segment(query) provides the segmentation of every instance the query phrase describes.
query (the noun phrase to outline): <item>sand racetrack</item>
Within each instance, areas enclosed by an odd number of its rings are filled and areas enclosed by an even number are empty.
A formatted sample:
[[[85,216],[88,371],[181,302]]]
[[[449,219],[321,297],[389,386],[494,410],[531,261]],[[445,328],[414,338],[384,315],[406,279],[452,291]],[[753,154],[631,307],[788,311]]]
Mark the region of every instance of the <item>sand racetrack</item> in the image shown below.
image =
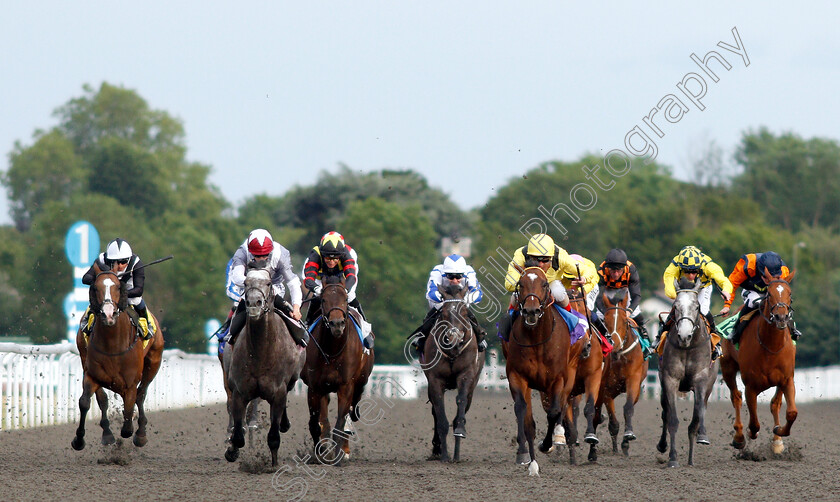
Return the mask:
[[[600,455],[596,465],[586,462],[587,447],[578,448],[578,465],[570,467],[565,447],[547,456],[540,453],[541,478],[528,478],[525,467],[515,465],[515,419],[509,394],[477,393],[467,420],[468,438],[462,442],[462,463],[451,464],[429,461],[432,419],[426,400],[396,401],[392,409],[382,402],[383,420],[373,425],[357,424],[357,440],[349,465],[342,467],[311,465],[299,467],[293,458],[312,450],[306,423],[308,414],[303,397],[293,397],[290,406],[291,430],[281,438],[279,470],[271,471],[264,427],[254,449],[245,448],[236,464],[223,460],[226,414],[222,405],[149,414],[149,444],[140,450],[127,441],[106,448],[99,444],[101,430],[96,422],[87,421],[87,448],[79,453],[70,448],[75,424],[0,433],[0,463],[3,473],[0,494],[3,500],[285,500],[303,493],[303,500],[600,500],[805,500],[840,498],[840,439],[835,434],[840,413],[840,401],[802,404],[785,453],[775,459],[769,449],[769,405],[761,405],[762,430],[757,441],[748,444],[748,457],[736,458],[730,446],[732,411],[730,403],[711,403],[706,422],[712,446],[697,446],[695,467],[687,467],[687,431],[690,401],[681,401],[681,421],[678,439],[681,468],[668,469],[655,449],[660,429],[658,401],[641,401],[635,413],[635,431],[639,439],[632,444],[629,458],[612,454],[607,428],[599,427]],[[538,435],[545,433],[545,416],[537,415]],[[448,411],[452,409],[454,396],[447,394]],[[111,421],[116,434],[120,423]]]

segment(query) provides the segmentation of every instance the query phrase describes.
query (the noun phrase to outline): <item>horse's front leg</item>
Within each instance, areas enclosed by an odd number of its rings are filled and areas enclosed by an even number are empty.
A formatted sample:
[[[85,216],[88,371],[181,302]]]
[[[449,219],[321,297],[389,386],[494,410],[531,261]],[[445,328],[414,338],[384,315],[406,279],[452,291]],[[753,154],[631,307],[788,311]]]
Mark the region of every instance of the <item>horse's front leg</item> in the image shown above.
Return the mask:
[[[453,435],[455,439],[455,444],[453,456],[453,462],[460,462],[460,442],[462,438],[466,438],[466,413],[470,406],[477,376],[473,375],[471,371],[463,371],[458,379],[458,394],[456,399],[457,407],[457,411],[456,416],[453,422]]]
[[[280,384],[270,404],[270,418],[271,424],[267,436],[267,443],[271,453],[272,463],[272,467],[276,467],[278,463],[278,451],[281,441],[280,437],[281,421],[286,412],[287,400],[287,392],[284,386]]]
[[[108,398],[103,388],[98,388],[95,394],[97,402],[101,412],[101,416],[100,425],[103,430],[102,441],[103,445],[115,444],[115,438],[110,428],[110,423],[108,419]]]
[[[439,442],[436,445],[433,440],[433,454],[436,446],[441,463],[450,461],[447,445],[447,438],[449,426],[445,411],[445,406],[444,395],[445,389],[441,378],[433,378],[429,380],[428,393],[429,400],[432,406],[432,412],[434,417],[435,427],[435,436]]]
[[[238,391],[234,390],[231,395],[229,406],[233,430],[231,436],[230,445],[225,453],[225,458],[230,462],[235,461],[239,455],[239,449],[245,446],[245,440],[243,428],[243,423],[246,404],[245,399]]]
[[[317,457],[317,447],[322,438],[324,431],[322,424],[324,414],[324,410],[328,407],[328,398],[319,394],[312,385],[307,389],[307,398],[309,413],[310,414],[308,424],[310,435],[313,441],[313,451],[317,459],[323,463],[323,460]],[[323,401],[327,401],[327,406],[323,405]]]
[[[128,438],[132,436],[134,432],[133,421],[133,416],[137,395],[137,388],[130,384],[123,394],[124,407],[123,414],[124,421],[120,433],[122,438]]]
[[[584,407],[584,415],[587,421],[587,427],[584,439],[585,442],[593,446],[599,443],[596,433],[595,426],[595,404],[598,398],[601,380],[601,376],[597,374],[587,379],[585,385],[586,399],[586,403]]]
[[[730,394],[730,398],[734,411],[735,417],[733,426],[734,432],[732,446],[737,449],[741,449],[745,448],[746,440],[743,433],[743,427],[741,415],[741,408],[743,400],[742,395],[738,388],[736,378],[738,367],[731,356],[726,356],[721,363],[721,371],[723,379],[729,390]]]
[[[350,385],[345,385],[338,390],[337,397],[337,402],[338,414],[335,426],[332,431],[332,439],[335,444],[333,445],[336,449],[335,455],[336,463],[344,462],[350,460],[349,433],[345,432],[345,424],[350,411],[354,389]]]
[[[85,446],[84,435],[85,437],[85,419],[90,407],[90,401],[91,395],[99,389],[99,385],[86,375],[83,378],[83,392],[79,399],[80,418],[74,439],[72,440],[71,445],[74,449],[78,451],[82,450]]]
[[[784,386],[783,391],[786,404],[786,423],[784,427],[780,429],[778,426],[774,427],[774,434],[784,437],[789,436],[791,428],[798,415],[798,412],[795,403],[795,386],[793,378],[791,377]],[[778,410],[776,414],[778,418]]]
[[[745,398],[750,418],[748,427],[750,439],[756,439],[758,433],[760,429],[760,424],[758,419],[757,406],[757,397],[758,393],[750,387],[746,385],[745,390]]]
[[[508,379],[511,393],[514,400],[514,409],[517,422],[517,436],[518,448],[516,458],[516,463],[520,465],[529,465],[529,474],[534,475],[538,474],[538,466],[536,461],[534,448],[535,424],[532,413],[531,402],[530,389],[526,381],[519,374],[511,373]],[[536,472],[531,469],[535,466]]]
[[[617,437],[620,429],[620,423],[617,418],[615,407],[615,402],[614,397],[608,396],[604,401],[607,409],[608,417],[608,430],[611,436],[613,453],[617,453],[618,451]]]

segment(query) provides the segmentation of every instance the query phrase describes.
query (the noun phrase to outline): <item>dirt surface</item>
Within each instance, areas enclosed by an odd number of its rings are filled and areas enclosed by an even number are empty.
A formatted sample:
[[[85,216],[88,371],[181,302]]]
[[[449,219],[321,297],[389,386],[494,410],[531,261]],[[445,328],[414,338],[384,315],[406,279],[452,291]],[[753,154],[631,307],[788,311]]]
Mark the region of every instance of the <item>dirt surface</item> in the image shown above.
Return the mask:
[[[99,445],[101,430],[96,422],[87,422],[87,448],[79,453],[70,448],[75,424],[0,433],[0,466],[3,472],[0,488],[1,500],[286,500],[303,493],[302,500],[457,500],[461,502],[487,500],[796,500],[835,499],[840,497],[840,440],[835,433],[840,410],[840,402],[803,404],[785,453],[775,458],[769,449],[769,405],[761,405],[762,430],[757,441],[747,444],[748,453],[737,458],[731,446],[732,409],[728,403],[711,403],[706,420],[712,446],[697,446],[695,467],[687,467],[687,425],[690,401],[680,401],[681,421],[678,440],[681,468],[668,469],[655,449],[660,430],[658,402],[641,401],[635,413],[635,431],[639,439],[632,444],[629,458],[612,454],[607,428],[599,428],[600,454],[597,464],[586,462],[588,447],[578,448],[578,465],[570,466],[566,448],[538,457],[542,477],[528,477],[526,467],[515,465],[515,422],[512,403],[508,394],[477,394],[467,420],[468,438],[462,441],[462,462],[453,465],[430,461],[432,425],[430,406],[423,400],[390,402],[371,398],[370,425],[357,424],[357,440],[348,466],[299,465],[293,457],[303,458],[312,448],[306,424],[308,414],[304,398],[293,398],[289,409],[292,429],[282,437],[279,468],[271,470],[264,427],[253,450],[246,446],[236,464],[223,460],[226,418],[223,406],[150,413],[149,442],[144,448],[135,448],[129,440],[107,447]],[[537,415],[538,435],[545,432],[545,416]],[[454,396],[447,395],[448,411],[453,408]]]

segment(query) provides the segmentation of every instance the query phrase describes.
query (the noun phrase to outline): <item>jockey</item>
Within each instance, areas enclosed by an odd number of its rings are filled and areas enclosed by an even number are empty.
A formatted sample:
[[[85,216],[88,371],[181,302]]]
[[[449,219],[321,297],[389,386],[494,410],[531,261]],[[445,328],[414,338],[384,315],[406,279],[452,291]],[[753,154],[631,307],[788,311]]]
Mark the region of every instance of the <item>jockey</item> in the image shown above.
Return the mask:
[[[787,280],[790,274],[790,270],[777,253],[770,251],[762,253],[752,253],[743,255],[735,266],[729,277],[733,287],[733,292],[742,287],[743,306],[740,310],[731,339],[733,343],[737,343],[741,331],[740,327],[741,318],[758,308],[761,300],[767,295],[767,286],[764,281],[763,274],[766,269],[771,276]],[[728,315],[734,296],[733,294],[726,302],[721,312],[724,316]],[[801,334],[794,324],[791,331],[792,340],[798,340]]]
[[[434,325],[443,304],[443,299],[438,289],[439,285],[445,287],[452,285],[469,289],[464,298],[468,305],[481,302],[483,294],[472,266],[467,265],[465,258],[457,254],[451,254],[444,259],[443,263],[435,266],[430,273],[427,285],[426,297],[430,309],[426,315],[421,326],[410,335],[421,334],[412,344],[419,355],[423,353],[425,341]],[[487,348],[486,331],[481,327],[472,311],[467,307],[468,318],[476,337],[479,352],[483,352]]]
[[[133,253],[129,243],[121,238],[117,238],[109,243],[105,252],[100,254],[82,278],[82,284],[92,285],[100,272],[110,271],[115,273],[121,282],[125,284],[128,303],[132,305],[139,318],[135,319],[140,326],[143,340],[147,340],[153,337],[157,328],[152,317],[148,316],[148,311],[142,296],[144,288],[145,275],[141,260]],[[85,323],[84,332],[89,335],[92,325],[86,321],[86,316],[82,319]]]
[[[249,235],[246,240],[235,252],[229,264],[229,269],[227,293],[233,300],[238,302],[230,324],[230,344],[246,324],[245,303],[239,299],[244,290],[247,265],[254,260],[267,260],[266,268],[272,279],[272,286],[274,293],[274,308],[279,310],[285,315],[281,315],[294,341],[302,347],[306,347],[309,336],[305,328],[300,324],[302,296],[299,277],[293,273],[289,251],[274,240],[266,229],[254,229]],[[283,299],[286,286],[290,292],[291,305]]]
[[[574,263],[574,272],[570,272],[566,271],[559,277],[566,290],[579,290],[579,288],[571,283],[579,277],[585,278],[586,282],[584,286],[584,291],[586,295],[586,306],[590,313],[594,311],[596,299],[599,291],[597,269],[592,261],[578,254],[572,254],[568,256]]]
[[[554,300],[561,308],[571,312],[571,308],[565,287],[560,279],[566,274],[576,277],[578,272],[575,263],[564,249],[556,245],[551,237],[546,234],[535,234],[529,240],[527,245],[517,249],[509,265],[505,279],[505,288],[509,291],[514,293],[511,298],[509,310],[515,309],[518,303],[515,292],[522,272],[525,268],[536,266],[544,271]],[[517,311],[513,310],[509,315],[502,315],[499,325],[499,335],[503,340],[507,341]],[[590,280],[586,276],[570,281],[572,287],[586,286]],[[581,319],[585,329],[589,327],[585,320]]]
[[[357,253],[353,248],[346,244],[342,235],[332,230],[323,236],[318,246],[313,247],[303,268],[304,286],[313,294],[307,313],[307,324],[313,323],[321,314],[320,303],[320,296],[322,289],[322,278],[326,276],[343,275],[348,297],[348,305],[355,308],[362,317],[362,326],[364,333],[364,348],[371,349],[374,345],[374,338],[370,331],[370,327],[356,295],[356,290],[358,283],[358,272]]]
[[[710,334],[713,340],[712,362],[721,356],[720,339],[713,316],[710,312],[712,281],[717,284],[726,302],[731,302],[732,290],[732,285],[720,266],[713,262],[711,258],[693,246],[686,246],[674,258],[664,272],[663,277],[665,294],[672,299],[676,298],[675,282],[684,276],[690,281],[694,281],[699,277],[700,281],[703,286],[698,295],[701,315],[704,315],[710,327]],[[674,323],[673,307],[661,331],[663,333],[669,330]],[[728,311],[726,306],[720,313]]]
[[[627,288],[630,296],[628,307],[631,317],[639,327],[640,335],[648,342],[643,352],[646,359],[654,351],[645,324],[645,320],[640,308],[641,296],[640,276],[634,264],[628,260],[626,253],[623,249],[614,248],[608,252],[604,260],[598,268],[598,273],[606,289],[618,289]],[[596,303],[596,311],[597,323],[604,329],[603,323],[605,308],[603,297],[599,294]]]

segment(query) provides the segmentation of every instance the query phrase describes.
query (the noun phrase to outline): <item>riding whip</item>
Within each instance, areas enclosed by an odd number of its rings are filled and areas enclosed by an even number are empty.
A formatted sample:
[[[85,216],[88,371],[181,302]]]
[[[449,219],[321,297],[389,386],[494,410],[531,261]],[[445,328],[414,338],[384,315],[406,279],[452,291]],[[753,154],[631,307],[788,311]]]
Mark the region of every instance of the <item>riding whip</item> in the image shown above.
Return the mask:
[[[170,255],[165,257],[154,260],[141,266],[136,268],[135,270],[139,270],[149,266],[169,260],[174,258],[174,255]]]
[[[583,284],[580,284],[579,287],[581,291],[587,323],[587,327],[589,332],[590,338],[592,334],[591,317],[588,308],[586,294]],[[575,264],[577,271],[577,280],[581,282],[581,275],[579,266],[579,262]]]

